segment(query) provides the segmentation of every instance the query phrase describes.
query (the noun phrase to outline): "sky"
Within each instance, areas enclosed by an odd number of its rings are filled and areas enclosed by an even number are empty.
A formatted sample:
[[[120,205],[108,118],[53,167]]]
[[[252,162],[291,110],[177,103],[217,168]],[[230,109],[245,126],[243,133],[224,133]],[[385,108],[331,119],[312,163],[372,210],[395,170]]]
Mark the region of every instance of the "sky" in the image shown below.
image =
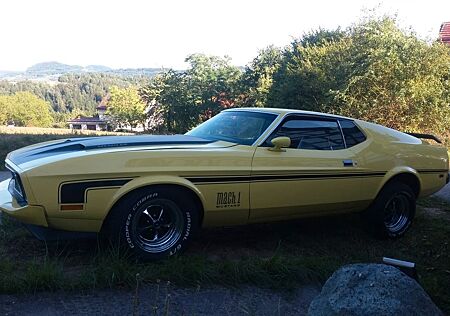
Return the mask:
[[[282,47],[308,31],[320,28],[347,27],[365,15],[368,10],[376,8],[378,14],[396,14],[401,27],[412,28],[422,38],[436,38],[441,22],[450,21],[450,0],[409,1],[403,0],[382,1],[378,0],[278,0],[272,1],[258,0],[66,0],[0,0],[0,70],[24,70],[37,62],[56,61],[73,65],[102,65],[117,68],[159,67],[185,69],[184,59],[190,54],[197,53],[231,57],[233,64],[243,66],[252,60],[259,50],[271,44]]]

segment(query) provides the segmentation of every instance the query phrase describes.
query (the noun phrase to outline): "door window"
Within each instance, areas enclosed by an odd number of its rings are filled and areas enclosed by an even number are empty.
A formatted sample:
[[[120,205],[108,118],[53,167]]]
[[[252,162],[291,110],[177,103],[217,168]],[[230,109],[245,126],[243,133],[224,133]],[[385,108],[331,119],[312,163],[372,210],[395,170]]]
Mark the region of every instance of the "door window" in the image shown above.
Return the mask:
[[[266,141],[264,145],[267,146],[272,146],[270,141],[275,137],[286,136],[291,139],[291,148],[310,150],[335,150],[344,149],[345,147],[340,128],[336,120],[331,120],[312,118],[288,118]]]

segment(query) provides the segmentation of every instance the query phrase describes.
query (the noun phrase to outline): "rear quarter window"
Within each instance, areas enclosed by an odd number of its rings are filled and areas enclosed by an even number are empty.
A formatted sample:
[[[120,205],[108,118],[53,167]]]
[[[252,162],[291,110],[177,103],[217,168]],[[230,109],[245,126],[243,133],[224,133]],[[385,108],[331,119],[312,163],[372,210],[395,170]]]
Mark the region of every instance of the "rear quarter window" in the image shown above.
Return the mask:
[[[353,121],[347,120],[339,120],[340,123],[347,147],[348,148],[356,145],[365,141],[366,137],[363,132],[359,129]]]

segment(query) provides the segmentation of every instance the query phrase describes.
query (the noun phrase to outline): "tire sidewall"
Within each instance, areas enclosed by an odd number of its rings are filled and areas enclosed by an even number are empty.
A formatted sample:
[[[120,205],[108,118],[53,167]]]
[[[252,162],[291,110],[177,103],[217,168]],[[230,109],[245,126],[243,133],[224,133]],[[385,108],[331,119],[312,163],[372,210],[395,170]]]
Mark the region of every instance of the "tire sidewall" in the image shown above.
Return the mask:
[[[145,190],[140,190],[132,194],[117,208],[121,210],[121,220],[116,224],[120,224],[120,233],[119,238],[122,245],[123,245],[135,255],[139,258],[145,260],[158,260],[174,256],[184,251],[187,245],[196,231],[198,226],[198,212],[195,204],[189,196],[182,191],[160,188],[149,189]],[[133,221],[138,213],[145,207],[149,205],[156,199],[165,199],[174,202],[180,210],[183,220],[183,227],[180,238],[168,249],[164,251],[156,253],[147,252],[139,246],[136,240],[136,232],[133,231]]]
[[[416,201],[414,193],[410,187],[403,183],[399,182],[393,182],[386,185],[382,190],[371,207],[367,211],[366,217],[367,223],[373,232],[381,238],[397,238],[405,234],[410,227],[414,218],[416,209]],[[408,198],[410,207],[407,221],[400,231],[394,232],[390,231],[386,226],[384,220],[384,213],[388,202],[394,194],[403,194]]]
[[[410,207],[409,209],[407,222],[405,224],[399,231],[395,232],[390,231],[386,226],[384,222],[384,213],[385,209],[387,206],[388,200],[386,200],[383,209],[383,225],[386,231],[387,236],[391,238],[396,238],[401,236],[406,233],[407,229],[408,230],[412,223],[412,219],[414,218],[415,210],[415,200],[413,197],[412,193],[407,191],[396,191],[396,193],[399,193],[404,195],[408,198]]]

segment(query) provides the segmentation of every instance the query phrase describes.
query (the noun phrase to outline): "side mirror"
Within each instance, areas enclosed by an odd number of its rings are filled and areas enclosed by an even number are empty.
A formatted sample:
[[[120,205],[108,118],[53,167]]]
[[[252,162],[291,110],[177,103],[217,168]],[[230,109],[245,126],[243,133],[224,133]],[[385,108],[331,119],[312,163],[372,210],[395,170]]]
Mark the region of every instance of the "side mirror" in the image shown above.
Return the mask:
[[[275,146],[267,148],[272,151],[277,151],[279,152],[284,151],[286,150],[282,148],[289,148],[291,144],[291,141],[289,137],[277,137],[273,139],[272,138],[271,143]]]

